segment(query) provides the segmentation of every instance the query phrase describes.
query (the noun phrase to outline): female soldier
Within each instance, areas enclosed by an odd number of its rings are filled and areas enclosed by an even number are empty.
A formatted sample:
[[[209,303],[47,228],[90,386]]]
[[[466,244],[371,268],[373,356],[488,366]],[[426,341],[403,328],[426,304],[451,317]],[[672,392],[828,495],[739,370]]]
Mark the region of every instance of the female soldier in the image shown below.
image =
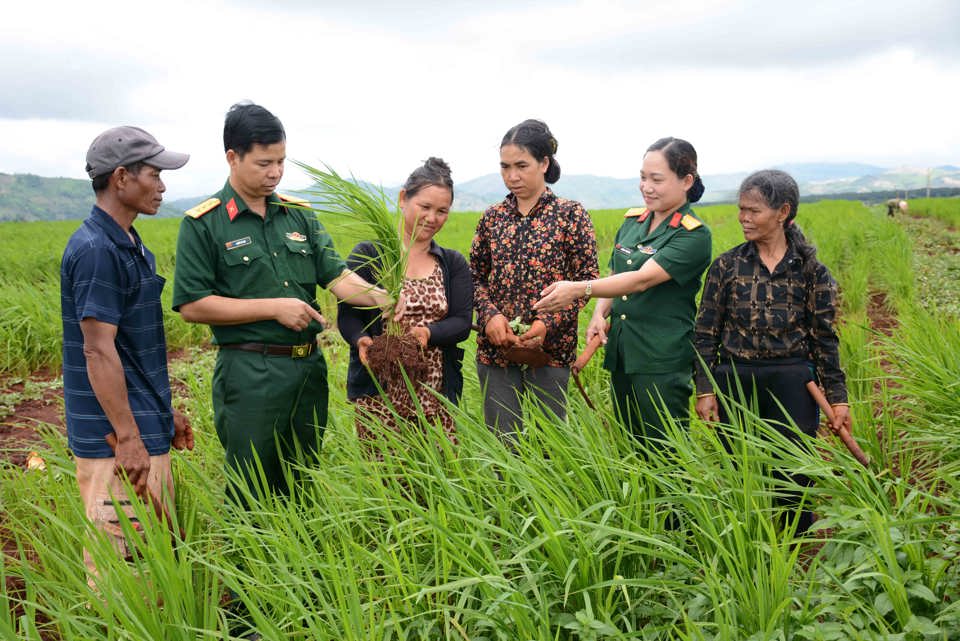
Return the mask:
[[[387,402],[399,416],[415,420],[420,412],[429,421],[439,421],[452,442],[456,443],[453,421],[438,398],[423,385],[438,391],[455,404],[458,400],[463,387],[462,368],[463,349],[457,344],[469,337],[473,302],[470,272],[465,258],[457,251],[439,246],[433,239],[446,222],[453,199],[453,184],[447,164],[439,158],[431,158],[410,175],[399,194],[399,202],[403,219],[403,242],[409,253],[403,293],[406,305],[402,322],[418,340],[425,351],[428,366],[425,379],[413,382],[418,393],[416,403],[404,386],[393,386],[385,391],[391,398],[381,396],[365,365],[372,337],[384,332],[378,309],[356,307],[341,301],[338,306],[338,324],[340,332],[351,346],[347,385],[347,397],[355,402],[358,410],[357,429],[361,440],[375,437],[360,414],[372,414],[394,430],[398,427]],[[362,242],[353,249],[346,264],[372,283],[374,276],[372,261],[378,260],[374,243]]]
[[[614,276],[582,282],[558,282],[545,289],[535,308],[538,312],[565,308],[572,301],[599,297],[587,333],[587,341],[598,335],[607,346],[604,367],[611,372],[612,393],[618,414],[638,439],[662,439],[663,431],[660,416],[665,410],[673,419],[688,420],[694,355],[691,343],[696,307],[695,298],[711,254],[711,233],[695,215],[689,205],[699,200],[705,188],[697,172],[697,154],[691,143],[671,137],[658,140],[647,149],[642,166],[640,187],[647,209],[630,209],[617,234],[609,265]],[[606,332],[607,315],[611,320],[610,331]]]
[[[477,369],[484,396],[484,415],[487,426],[511,442],[515,439],[521,417],[521,393],[528,392],[560,419],[565,416],[565,393],[577,343],[577,316],[583,302],[556,313],[534,312],[533,305],[544,286],[561,278],[578,279],[595,278],[598,274],[595,236],[589,215],[579,203],[557,197],[547,186],[560,178],[560,167],[555,158],[558,143],[545,123],[529,119],[508,130],[500,145],[501,176],[510,194],[500,203],[489,208],[479,222],[472,244],[471,257],[477,319],[482,331],[478,334]],[[529,368],[510,361],[510,347],[542,348],[546,354],[546,366]],[[518,317],[531,328],[518,336],[507,321]]]
[[[697,413],[706,422],[729,420],[717,399],[716,392],[727,394],[739,389],[756,398],[759,416],[774,423],[785,436],[794,440],[797,435],[786,427],[789,417],[805,434],[814,435],[819,422],[818,407],[804,385],[816,375],[835,411],[834,431],[850,424],[844,375],[839,362],[838,338],[834,328],[838,289],[827,268],[816,259],[816,251],[795,224],[799,197],[798,185],[791,176],[779,170],[763,170],[746,177],[739,190],[739,219],[746,242],[720,255],[709,268],[696,326],[695,346],[701,359],[709,367],[719,389],[715,391],[701,363],[696,363]],[[796,532],[803,533],[813,522],[812,512],[804,510],[800,514]],[[797,474],[793,480],[803,485],[811,484],[808,478]],[[787,502],[794,505],[800,497],[788,497]]]

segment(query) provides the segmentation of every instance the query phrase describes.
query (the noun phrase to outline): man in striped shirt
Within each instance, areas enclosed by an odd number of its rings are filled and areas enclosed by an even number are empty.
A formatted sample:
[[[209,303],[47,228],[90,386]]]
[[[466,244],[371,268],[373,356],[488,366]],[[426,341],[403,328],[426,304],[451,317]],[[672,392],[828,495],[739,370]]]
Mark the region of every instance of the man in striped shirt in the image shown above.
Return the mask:
[[[91,213],[69,240],[61,263],[61,293],[63,332],[63,378],[68,443],[76,458],[78,484],[88,518],[111,538],[119,554],[130,555],[114,506],[116,501],[131,518],[134,513],[124,489],[124,476],[137,495],[172,505],[173,490],[169,446],[192,448],[193,438],[189,423],[172,409],[160,296],[165,280],[156,271],[155,257],[143,244],[132,224],[139,214],[157,214],[165,188],[159,172],[184,166],[190,156],[165,150],[150,134],[136,127],[116,127],[98,136],[88,150],[86,167],[97,200]],[[88,549],[83,556],[93,581],[97,571]]]

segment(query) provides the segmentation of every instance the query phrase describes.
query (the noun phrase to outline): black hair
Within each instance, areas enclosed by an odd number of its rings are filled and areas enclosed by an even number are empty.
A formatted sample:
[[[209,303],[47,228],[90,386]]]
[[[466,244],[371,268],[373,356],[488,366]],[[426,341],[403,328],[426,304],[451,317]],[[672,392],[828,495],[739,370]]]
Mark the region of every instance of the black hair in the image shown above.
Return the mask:
[[[538,162],[548,158],[548,167],[545,173],[545,182],[551,184],[555,183],[560,179],[561,169],[555,158],[558,145],[557,141],[545,123],[539,120],[528,119],[510,129],[503,138],[500,147],[512,144],[525,149]]]
[[[282,124],[279,119],[262,106],[247,102],[232,104],[226,115],[223,134],[224,151],[234,150],[241,158],[252,149],[254,144],[268,145],[285,141],[285,132]]]
[[[446,162],[440,158],[430,157],[422,165],[412,172],[405,182],[402,188],[408,198],[413,196],[421,190],[429,186],[435,186],[448,189],[453,199],[454,187],[450,169]]]
[[[97,176],[92,179],[92,187],[95,194],[101,193],[107,189],[109,185],[109,179],[115,169],[111,171]],[[138,175],[140,171],[148,164],[142,161],[138,161],[124,166],[127,172],[134,175]]]
[[[804,262],[803,271],[805,275],[812,277],[817,264],[816,255],[816,247],[807,240],[799,227],[793,222],[798,212],[799,196],[799,188],[795,180],[786,172],[773,169],[756,171],[743,180],[737,194],[741,196],[749,192],[755,192],[768,207],[778,211],[785,203],[789,205],[788,214],[783,224],[787,241],[793,246]]]
[[[687,198],[690,203],[698,202],[704,193],[705,188],[698,171],[697,153],[692,144],[685,140],[672,137],[666,137],[658,140],[647,148],[647,152],[656,151],[663,153],[672,172],[682,179],[688,175],[692,175],[695,180],[687,191]]]

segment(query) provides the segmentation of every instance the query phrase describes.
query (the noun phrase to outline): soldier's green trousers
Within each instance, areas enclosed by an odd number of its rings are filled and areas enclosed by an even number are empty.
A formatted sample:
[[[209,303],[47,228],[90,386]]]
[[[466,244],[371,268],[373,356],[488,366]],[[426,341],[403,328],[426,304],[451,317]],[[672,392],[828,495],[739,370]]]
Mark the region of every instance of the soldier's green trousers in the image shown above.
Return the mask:
[[[267,491],[286,495],[291,489],[283,473],[287,463],[312,464],[319,453],[327,418],[328,391],[326,362],[319,349],[303,359],[232,350],[219,350],[215,366],[212,391],[216,432],[225,450],[227,466],[237,471],[256,497]],[[259,480],[257,460],[262,467],[266,488]],[[294,481],[298,475],[293,468],[290,472]],[[234,499],[244,503],[240,496],[234,495]]]
[[[638,440],[645,441],[648,447],[658,447],[658,441],[664,438],[663,415],[665,411],[670,416],[684,423],[689,421],[690,398],[692,391],[692,372],[688,369],[683,371],[658,374],[628,374],[622,371],[611,372],[611,388],[617,416]]]

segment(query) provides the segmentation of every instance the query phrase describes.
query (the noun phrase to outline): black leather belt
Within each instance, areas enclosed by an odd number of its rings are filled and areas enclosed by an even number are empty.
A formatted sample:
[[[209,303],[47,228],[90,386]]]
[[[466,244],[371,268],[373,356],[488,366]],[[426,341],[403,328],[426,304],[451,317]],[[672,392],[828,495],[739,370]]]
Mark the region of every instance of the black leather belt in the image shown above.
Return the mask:
[[[248,342],[246,343],[236,343],[219,345],[220,349],[224,349],[246,351],[258,353],[265,355],[285,356],[292,358],[305,358],[314,352],[317,346],[313,343],[309,343],[298,345],[282,345]]]

